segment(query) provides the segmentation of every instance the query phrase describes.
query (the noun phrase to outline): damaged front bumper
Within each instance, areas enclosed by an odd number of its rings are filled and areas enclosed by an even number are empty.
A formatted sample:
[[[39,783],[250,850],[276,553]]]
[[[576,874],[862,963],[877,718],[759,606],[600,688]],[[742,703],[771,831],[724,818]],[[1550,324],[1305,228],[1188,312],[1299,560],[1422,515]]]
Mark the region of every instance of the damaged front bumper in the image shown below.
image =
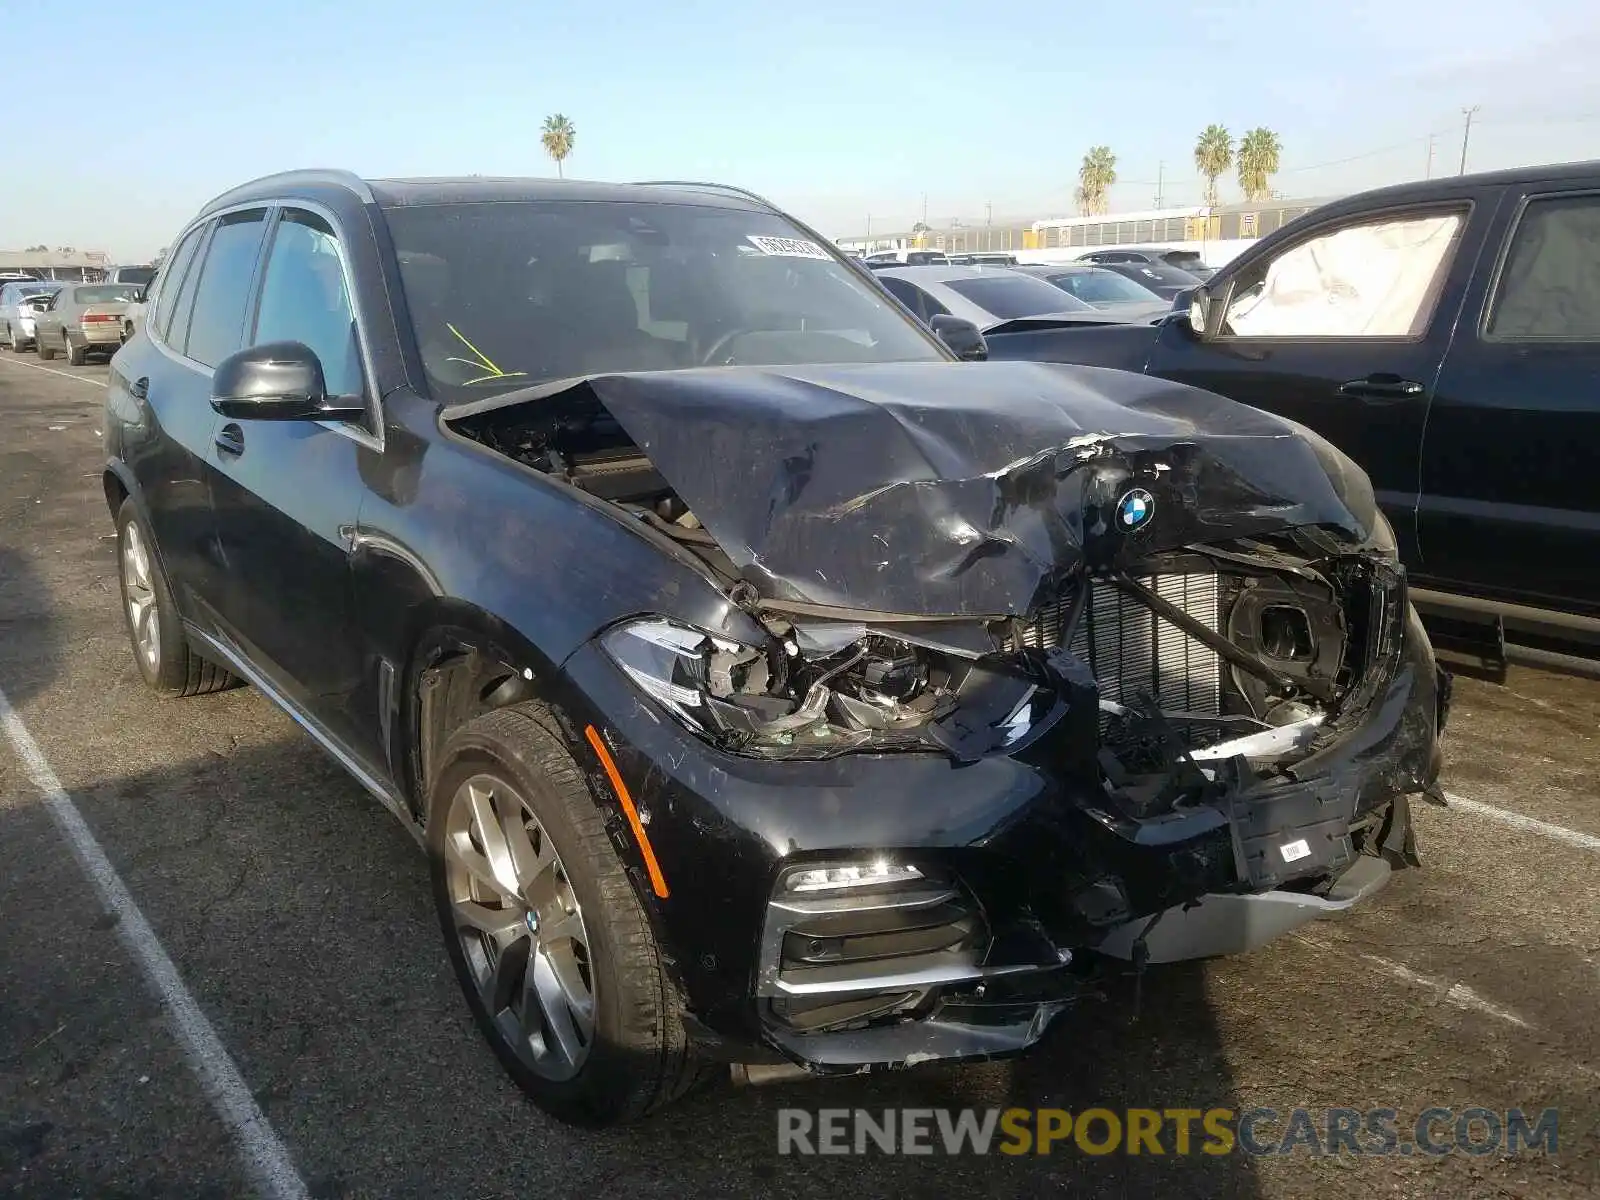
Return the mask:
[[[1397,661],[1357,711],[1329,725],[1307,757],[1265,780],[1208,764],[1213,786],[1204,803],[1180,804],[1144,818],[1108,809],[1104,792],[1041,745],[1028,755],[997,755],[966,763],[929,753],[850,754],[818,761],[771,761],[722,753],[660,714],[596,645],[587,646],[566,663],[576,712],[604,728],[632,793],[670,894],[645,896],[690,1029],[706,1054],[744,1062],[788,1060],[818,1072],[904,1066],[931,1059],[994,1057],[1026,1049],[1084,989],[1084,966],[1100,956],[1158,963],[1249,950],[1297,926],[1363,901],[1382,888],[1392,869],[1416,862],[1408,798],[1435,788],[1441,715],[1439,673],[1416,615],[1407,608]]]

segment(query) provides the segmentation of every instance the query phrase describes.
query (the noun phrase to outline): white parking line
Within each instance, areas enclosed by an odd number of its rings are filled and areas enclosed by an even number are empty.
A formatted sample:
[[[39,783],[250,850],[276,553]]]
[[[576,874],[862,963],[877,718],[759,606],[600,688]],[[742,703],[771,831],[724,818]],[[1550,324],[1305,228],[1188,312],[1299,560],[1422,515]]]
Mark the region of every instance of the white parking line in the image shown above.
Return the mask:
[[[190,992],[154,932],[21,719],[0,690],[0,720],[28,775],[43,795],[46,807],[99,893],[106,910],[117,919],[117,931],[167,1011],[190,1066],[220,1119],[231,1133],[247,1168],[267,1200],[308,1200],[309,1193],[288,1152],[257,1104],[238,1068]]]
[[[1399,980],[1435,993],[1437,998],[1458,1008],[1487,1015],[1522,1028],[1531,1028],[1528,1022],[1517,1014],[1486,999],[1463,983],[1440,980],[1415,971],[1401,964],[1379,956],[1362,953],[1361,958],[1375,965]]]
[[[34,370],[77,381],[94,387],[103,387],[107,384],[105,378],[79,375],[37,364],[18,361],[14,358],[0,358],[0,363]]]
[[[1454,808],[1522,830],[1539,834],[1582,849],[1600,852],[1600,837],[1542,821],[1515,812],[1446,792],[1445,797],[1449,808]]]

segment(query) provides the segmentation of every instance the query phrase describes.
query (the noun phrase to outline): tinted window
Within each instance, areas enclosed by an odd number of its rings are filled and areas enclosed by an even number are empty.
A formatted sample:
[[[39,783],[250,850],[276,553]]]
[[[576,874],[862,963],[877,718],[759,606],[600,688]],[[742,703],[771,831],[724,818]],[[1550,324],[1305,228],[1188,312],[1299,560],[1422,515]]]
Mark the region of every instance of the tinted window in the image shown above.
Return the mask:
[[[100,304],[135,300],[139,286],[130,283],[82,286],[73,289],[73,301],[78,304]]]
[[[1501,278],[1488,329],[1489,336],[1511,339],[1600,340],[1600,196],[1588,195],[1530,201],[1517,225]]]
[[[1163,302],[1158,294],[1117,273],[1103,270],[1084,270],[1049,277],[1049,282],[1090,305],[1129,303],[1154,303]]]
[[[1124,268],[1129,272],[1129,277],[1147,287],[1156,287],[1183,288],[1196,286],[1200,281],[1197,277],[1177,268],[1156,263],[1137,262],[1124,264]]]
[[[1433,212],[1391,217],[1340,226],[1298,242],[1240,272],[1230,291],[1222,332],[1244,337],[1418,337],[1425,330],[1464,221],[1462,212]]]
[[[1006,272],[989,277],[966,278],[946,281],[945,286],[1002,320],[1087,309],[1091,307],[1042,280],[1018,273]]]
[[[924,322],[931,321],[933,316],[945,314],[949,311],[930,295],[904,279],[893,277],[882,277],[881,281],[894,296],[909,307]]]
[[[168,337],[173,312],[177,309],[179,295],[184,289],[186,277],[195,274],[189,270],[196,251],[202,241],[207,227],[203,225],[194,229],[183,239],[164,265],[164,282],[157,294],[155,315],[150,327],[164,340],[181,344],[181,325],[180,336],[175,339]]]
[[[354,314],[333,230],[322,218],[303,212],[288,212],[279,223],[269,253],[252,344],[294,340],[310,347],[318,355],[330,395],[357,395],[363,392]]]
[[[387,215],[417,344],[430,380],[445,397],[604,371],[640,371],[704,365],[767,365],[835,362],[938,361],[942,353],[868,281],[776,214],[710,205],[639,203],[520,202],[420,205],[390,209]]]
[[[250,287],[264,227],[263,212],[232,214],[221,220],[209,244],[199,276],[185,350],[187,356],[207,366],[214,366],[241,347]]]
[[[52,294],[59,289],[59,285],[21,284],[7,284],[0,291],[0,305],[14,304],[24,297]]]
[[[155,271],[154,267],[122,267],[113,272],[114,282],[142,285],[147,284],[154,278]]]

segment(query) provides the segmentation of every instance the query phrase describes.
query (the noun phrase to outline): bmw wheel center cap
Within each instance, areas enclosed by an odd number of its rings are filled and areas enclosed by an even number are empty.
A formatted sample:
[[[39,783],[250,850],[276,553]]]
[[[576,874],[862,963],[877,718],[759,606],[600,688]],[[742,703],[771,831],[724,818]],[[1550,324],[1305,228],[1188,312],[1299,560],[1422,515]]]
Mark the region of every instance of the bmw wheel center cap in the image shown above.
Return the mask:
[[[1154,515],[1155,501],[1150,492],[1142,488],[1135,488],[1126,492],[1118,501],[1116,512],[1118,525],[1126,532],[1136,531],[1147,525]]]

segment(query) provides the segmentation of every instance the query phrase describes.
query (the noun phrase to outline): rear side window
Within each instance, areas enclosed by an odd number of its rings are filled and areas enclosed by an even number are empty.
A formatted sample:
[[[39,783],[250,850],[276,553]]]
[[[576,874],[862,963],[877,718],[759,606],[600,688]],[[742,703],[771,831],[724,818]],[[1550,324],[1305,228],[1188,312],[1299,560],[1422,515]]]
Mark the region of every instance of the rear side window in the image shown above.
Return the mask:
[[[241,347],[250,288],[264,230],[264,211],[226,215],[220,222],[207,249],[194,298],[185,351],[188,357],[212,368]]]
[[[1600,341],[1600,195],[1532,199],[1519,219],[1499,282],[1486,333],[1493,339]]]
[[[194,259],[203,242],[210,225],[204,224],[193,229],[179,244],[164,267],[163,280],[156,297],[156,310],[150,327],[161,340],[181,350],[188,318],[181,322],[174,322],[174,314],[191,303],[198,272]]]
[[[1426,330],[1464,226],[1465,211],[1434,211],[1387,217],[1337,227],[1297,243],[1239,273],[1229,296],[1222,334],[1242,337],[1417,338]]]

